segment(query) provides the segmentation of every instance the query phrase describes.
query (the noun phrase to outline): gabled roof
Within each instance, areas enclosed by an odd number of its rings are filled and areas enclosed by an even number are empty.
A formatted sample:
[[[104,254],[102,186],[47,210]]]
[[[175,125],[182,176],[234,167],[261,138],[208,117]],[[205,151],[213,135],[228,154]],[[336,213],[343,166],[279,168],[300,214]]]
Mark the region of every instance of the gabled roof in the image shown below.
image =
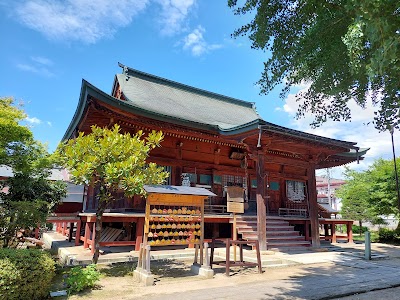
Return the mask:
[[[124,71],[124,74],[117,74],[116,79],[126,100],[134,106],[153,113],[187,121],[215,126],[222,130],[228,130],[232,128],[258,120],[260,117],[255,109],[254,103],[244,101],[203,90],[132,69],[120,64]]]
[[[65,140],[71,137],[74,131],[82,120],[92,97],[108,105],[135,115],[192,128],[214,132],[223,135],[257,134],[261,135],[264,131],[268,134],[273,133],[288,137],[325,145],[329,147],[333,146],[342,148],[343,153],[337,153],[335,157],[330,157],[332,164],[337,165],[340,161],[361,159],[368,149],[360,149],[356,143],[328,138],[284,127],[264,121],[258,114],[253,103],[217,94],[166,79],[139,71],[120,64],[118,65],[123,68],[123,74],[116,74],[111,95],[103,92],[83,79],[80,98],[76,112],[63,138]],[[122,99],[114,97],[116,89],[119,86],[123,95]]]

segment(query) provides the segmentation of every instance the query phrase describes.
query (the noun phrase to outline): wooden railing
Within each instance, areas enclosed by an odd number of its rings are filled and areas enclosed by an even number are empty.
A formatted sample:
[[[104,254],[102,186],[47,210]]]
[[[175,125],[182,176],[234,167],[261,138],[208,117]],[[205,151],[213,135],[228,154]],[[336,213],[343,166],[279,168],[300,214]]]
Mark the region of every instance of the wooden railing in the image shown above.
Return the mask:
[[[215,205],[205,204],[204,209],[205,213],[208,214],[230,214],[227,211],[227,205]]]

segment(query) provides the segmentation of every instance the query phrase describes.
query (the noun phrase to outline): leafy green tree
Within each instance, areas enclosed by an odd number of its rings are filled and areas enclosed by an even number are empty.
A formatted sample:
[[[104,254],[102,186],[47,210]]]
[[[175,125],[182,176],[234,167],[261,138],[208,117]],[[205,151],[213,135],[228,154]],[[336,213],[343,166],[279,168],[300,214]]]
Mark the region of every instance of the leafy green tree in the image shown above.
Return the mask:
[[[48,180],[53,163],[51,158],[43,144],[33,141],[23,143],[18,143],[18,147],[15,147],[8,157],[9,166],[13,169],[14,175],[3,182],[0,183],[0,191],[7,186],[8,192],[0,192],[0,200],[1,198],[0,211],[1,216],[0,225],[0,237],[3,242],[3,247],[12,247],[16,245],[15,240],[17,232],[21,229],[28,229],[37,227],[40,224],[44,224],[49,213],[53,211],[55,207],[66,195],[66,184],[60,181],[52,181]]]
[[[7,98],[0,98],[0,164],[5,165],[12,168],[14,176],[4,181],[0,182],[0,219],[0,237],[3,247],[15,246],[15,239],[17,231],[21,229],[35,228],[40,223],[45,223],[47,215],[52,211],[54,207],[62,198],[66,196],[66,185],[61,182],[52,182],[47,179],[53,164],[50,156],[47,151],[45,146],[33,139],[33,135],[29,128],[20,124],[21,121],[27,117],[22,109],[15,106],[14,99],[5,97]],[[8,192],[1,191],[7,186]]]
[[[102,216],[108,204],[115,200],[114,196],[117,192],[122,191],[128,196],[131,196],[139,194],[144,195],[143,185],[148,184],[161,184],[169,174],[153,163],[145,163],[150,151],[156,147],[160,146],[163,136],[162,132],[151,132],[145,138],[142,130],[132,135],[129,133],[120,133],[120,126],[116,124],[111,129],[92,126],[92,133],[85,135],[82,131],[77,138],[69,140],[65,143],[59,145],[56,155],[60,163],[70,171],[72,177],[72,181],[78,184],[84,184],[99,187],[99,192],[97,196],[98,205],[96,213],[95,236],[95,251],[92,262],[97,263],[99,252],[99,244],[101,235],[102,221]]]
[[[374,163],[369,169],[368,174],[370,181],[370,195],[369,200],[370,204],[379,215],[394,215],[398,218],[400,215],[398,204],[394,168],[393,161],[389,160],[378,159]],[[398,157],[396,161],[398,173],[400,168],[400,160]]]
[[[248,35],[254,49],[269,50],[273,53],[264,64],[264,69],[259,84],[262,94],[266,94],[279,84],[284,84],[281,95],[284,99],[292,86],[306,82],[311,84],[308,90],[298,95],[298,100],[302,99],[297,116],[301,117],[308,111],[316,116],[312,125],[317,126],[330,118],[336,121],[351,119],[351,112],[348,103],[352,98],[360,107],[365,107],[368,95],[372,97],[372,102],[380,108],[373,121],[379,130],[386,130],[400,127],[400,95],[399,91],[400,65],[400,8],[397,0],[279,0],[246,0],[242,5],[238,5],[236,0],[228,0],[228,5],[234,9],[235,14],[241,15],[253,13],[254,18],[233,33],[234,37]]]
[[[344,173],[346,180],[346,184],[342,185],[336,192],[336,196],[342,199],[342,204],[341,213],[344,218],[355,220],[359,221],[360,235],[362,234],[362,226],[363,222],[368,221],[372,221],[377,215],[371,206],[369,201],[370,197],[370,182],[368,174],[365,172],[357,172],[346,168]]]
[[[23,110],[15,106],[14,105],[14,99],[9,97],[0,98],[0,164],[7,164],[13,159],[10,159],[10,153],[14,152],[14,148],[18,146],[19,144],[33,139],[32,133],[28,127],[19,124],[19,122],[26,118],[26,115]]]

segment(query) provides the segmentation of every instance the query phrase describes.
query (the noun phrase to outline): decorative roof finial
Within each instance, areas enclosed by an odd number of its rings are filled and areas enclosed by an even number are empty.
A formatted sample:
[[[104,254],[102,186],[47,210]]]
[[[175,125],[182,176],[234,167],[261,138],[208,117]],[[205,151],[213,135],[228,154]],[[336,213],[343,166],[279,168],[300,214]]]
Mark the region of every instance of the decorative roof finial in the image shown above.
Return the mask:
[[[128,67],[127,66],[123,66],[123,73],[126,77],[126,81],[128,81],[130,77],[128,74]]]

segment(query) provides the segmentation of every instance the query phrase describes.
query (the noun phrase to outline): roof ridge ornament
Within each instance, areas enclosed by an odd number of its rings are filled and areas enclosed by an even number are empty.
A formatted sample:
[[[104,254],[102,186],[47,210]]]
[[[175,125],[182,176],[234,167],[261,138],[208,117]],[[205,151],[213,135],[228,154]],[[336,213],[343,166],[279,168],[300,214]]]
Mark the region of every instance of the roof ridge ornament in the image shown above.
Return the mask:
[[[124,65],[123,68],[123,73],[126,77],[126,81],[128,81],[130,77],[128,74],[128,67]]]

